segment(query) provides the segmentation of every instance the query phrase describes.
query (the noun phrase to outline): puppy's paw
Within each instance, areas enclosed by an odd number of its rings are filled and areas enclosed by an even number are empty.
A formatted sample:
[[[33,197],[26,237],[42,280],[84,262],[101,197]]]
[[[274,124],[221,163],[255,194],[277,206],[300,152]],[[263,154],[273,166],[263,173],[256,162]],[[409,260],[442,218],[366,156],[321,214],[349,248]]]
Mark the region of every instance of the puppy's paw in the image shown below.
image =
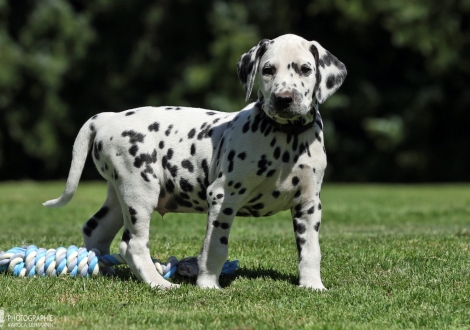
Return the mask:
[[[327,291],[327,290],[324,286],[320,280],[319,282],[305,283],[301,283],[299,286],[299,287],[308,289],[316,291]]]
[[[163,290],[170,290],[177,289],[181,286],[178,284],[174,284],[170,282],[166,281],[162,283],[157,283],[153,282],[149,285],[153,288]]]
[[[196,283],[196,284],[199,288],[206,289],[222,289],[218,283],[217,281],[210,280],[206,280],[199,278],[198,279]]]

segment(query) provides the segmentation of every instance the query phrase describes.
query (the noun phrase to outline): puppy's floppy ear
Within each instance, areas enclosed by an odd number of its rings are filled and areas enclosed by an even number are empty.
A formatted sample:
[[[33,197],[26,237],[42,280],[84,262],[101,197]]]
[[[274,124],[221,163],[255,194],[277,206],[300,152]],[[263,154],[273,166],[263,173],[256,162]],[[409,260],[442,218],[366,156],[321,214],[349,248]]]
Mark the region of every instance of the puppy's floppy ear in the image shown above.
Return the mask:
[[[259,42],[257,46],[253,47],[249,52],[242,55],[239,60],[237,64],[237,70],[238,76],[240,80],[244,87],[246,94],[246,100],[248,100],[251,94],[258,67],[260,60],[266,51],[268,46],[270,43],[270,39],[264,39]]]
[[[312,52],[316,62],[316,85],[314,91],[317,101],[321,104],[329,97],[341,86],[346,77],[347,73],[346,66],[324,48],[316,41],[311,41],[310,51]]]

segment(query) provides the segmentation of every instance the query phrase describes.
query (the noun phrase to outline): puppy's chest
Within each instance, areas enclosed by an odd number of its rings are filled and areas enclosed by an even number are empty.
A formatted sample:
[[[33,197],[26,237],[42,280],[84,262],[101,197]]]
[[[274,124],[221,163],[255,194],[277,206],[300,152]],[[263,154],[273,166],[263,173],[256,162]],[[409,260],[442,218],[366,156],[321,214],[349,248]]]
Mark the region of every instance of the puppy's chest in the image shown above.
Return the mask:
[[[314,127],[310,132],[296,135],[279,132],[274,132],[265,136],[263,132],[252,132],[250,140],[239,134],[237,140],[231,139],[229,134],[225,136],[228,142],[222,149],[221,154],[218,158],[216,186],[222,186],[226,193],[225,201],[230,204],[234,204],[240,207],[238,216],[267,216],[292,207],[305,201],[311,200],[319,193],[326,164],[326,155],[324,150],[322,132],[318,127]]]

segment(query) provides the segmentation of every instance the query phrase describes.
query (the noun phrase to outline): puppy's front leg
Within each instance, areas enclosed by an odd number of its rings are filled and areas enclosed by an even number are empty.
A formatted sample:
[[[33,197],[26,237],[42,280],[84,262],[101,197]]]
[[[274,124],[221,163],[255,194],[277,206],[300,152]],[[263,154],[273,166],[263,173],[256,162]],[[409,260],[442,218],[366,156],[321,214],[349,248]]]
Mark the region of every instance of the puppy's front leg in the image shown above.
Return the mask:
[[[202,288],[216,288],[220,289],[219,278],[221,271],[228,255],[228,243],[230,230],[237,210],[233,205],[221,204],[210,205],[206,230],[206,234],[201,252],[198,258],[199,274],[198,273],[197,285]]]
[[[316,290],[326,290],[322,282],[320,272],[320,265],[321,255],[319,241],[319,231],[321,220],[321,205],[320,198],[316,197],[314,200],[304,204],[299,204],[295,207],[291,209],[298,253],[299,261],[298,265],[299,275],[299,286],[310,288]]]

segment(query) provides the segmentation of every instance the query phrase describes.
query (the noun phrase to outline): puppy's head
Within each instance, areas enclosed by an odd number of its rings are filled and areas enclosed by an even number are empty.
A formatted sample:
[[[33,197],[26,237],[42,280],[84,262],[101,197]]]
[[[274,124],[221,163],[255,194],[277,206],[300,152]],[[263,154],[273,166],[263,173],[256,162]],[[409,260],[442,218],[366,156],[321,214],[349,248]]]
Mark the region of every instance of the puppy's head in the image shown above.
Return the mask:
[[[304,124],[311,122],[314,116],[314,102],[322,103],[340,87],[347,74],[345,65],[315,41],[308,41],[298,36],[289,34],[281,36],[273,40],[263,39],[247,53],[243,54],[239,60],[237,66],[238,75],[245,89],[246,99],[250,97],[257,72],[260,76],[260,83],[258,95],[259,99],[263,101],[263,109],[268,116],[277,122],[283,124],[294,122]]]

